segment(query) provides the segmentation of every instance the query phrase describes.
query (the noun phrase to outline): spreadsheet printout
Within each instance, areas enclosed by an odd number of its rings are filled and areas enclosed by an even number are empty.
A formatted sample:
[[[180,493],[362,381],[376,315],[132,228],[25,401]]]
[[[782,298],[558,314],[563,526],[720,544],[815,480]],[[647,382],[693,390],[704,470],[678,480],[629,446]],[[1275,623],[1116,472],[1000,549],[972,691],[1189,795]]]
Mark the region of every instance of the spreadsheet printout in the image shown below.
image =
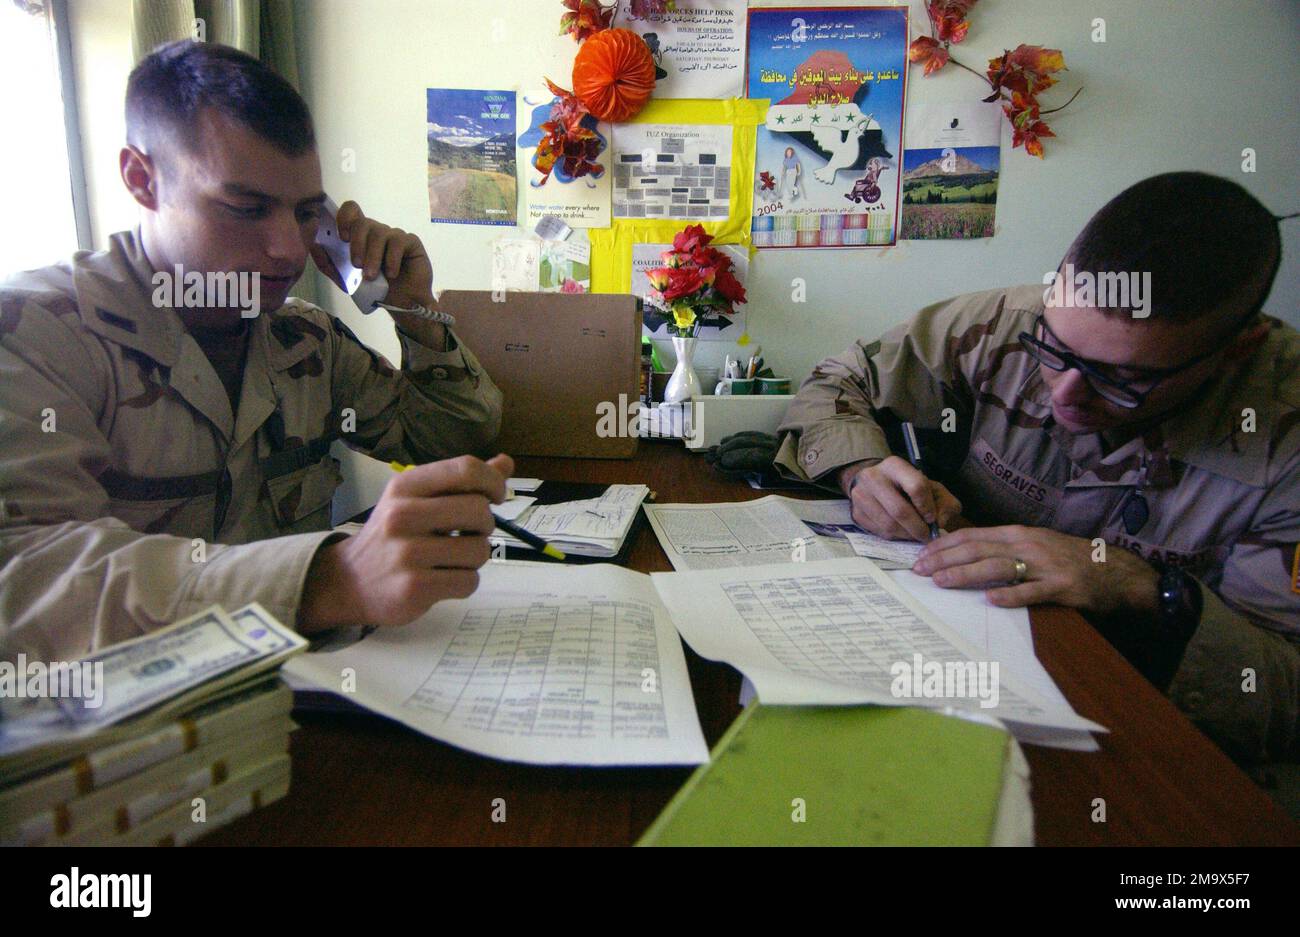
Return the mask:
[[[796,555],[810,561],[853,555],[848,542],[816,535],[791,508],[793,499],[770,495],[754,501],[710,504],[645,504],[644,511],[675,570],[688,570],[772,564],[791,561]]]
[[[698,764],[708,757],[693,701],[681,643],[647,576],[604,564],[576,567],[508,561],[488,563],[480,572],[481,586],[471,598],[440,603],[411,625],[375,630],[353,645],[334,652],[299,654],[291,674],[435,738],[490,757],[540,764],[630,765],[637,764]],[[348,670],[354,675],[354,690],[348,693],[343,682]]]
[[[736,666],[753,682],[762,702],[779,705],[826,705],[866,703],[974,710],[1012,724],[1097,731],[1105,729],[1075,714],[1064,700],[1049,700],[1007,672],[999,672],[996,706],[988,707],[972,693],[898,696],[894,692],[897,665],[923,663],[991,662],[870,563],[854,558],[811,563],[653,574],[652,578],[679,631],[698,654]]]

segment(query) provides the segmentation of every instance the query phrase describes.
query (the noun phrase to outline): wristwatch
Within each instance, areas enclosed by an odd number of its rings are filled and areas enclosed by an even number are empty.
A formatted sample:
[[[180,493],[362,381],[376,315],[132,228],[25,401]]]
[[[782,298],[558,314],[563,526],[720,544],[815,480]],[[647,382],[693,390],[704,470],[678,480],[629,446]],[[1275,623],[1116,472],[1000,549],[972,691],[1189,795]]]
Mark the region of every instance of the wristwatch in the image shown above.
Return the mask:
[[[1203,597],[1199,582],[1185,572],[1181,567],[1154,560],[1153,565],[1159,574],[1157,588],[1157,599],[1159,610],[1159,622],[1167,637],[1184,645],[1189,641],[1199,625],[1203,604]]]

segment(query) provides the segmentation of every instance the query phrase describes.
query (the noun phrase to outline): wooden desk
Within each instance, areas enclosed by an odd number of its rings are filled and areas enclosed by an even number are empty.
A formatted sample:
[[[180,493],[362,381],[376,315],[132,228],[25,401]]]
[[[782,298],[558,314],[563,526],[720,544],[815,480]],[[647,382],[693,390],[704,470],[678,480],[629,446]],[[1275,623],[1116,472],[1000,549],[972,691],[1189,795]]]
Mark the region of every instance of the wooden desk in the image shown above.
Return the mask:
[[[292,741],[293,781],[288,797],[203,839],[212,845],[509,844],[554,845],[626,845],[634,842],[688,777],[690,768],[546,768],[505,763],[473,755],[378,719],[364,717],[305,715]],[[1028,746],[1037,843],[1044,845],[1300,844],[1300,828],[1074,611],[1048,606],[1032,611],[1036,654],[1078,712],[1111,729],[1098,753],[1085,754]],[[646,482],[662,503],[742,500],[764,494],[718,476],[697,456],[670,442],[644,442],[635,461],[520,459],[517,474],[565,481]],[[706,740],[712,747],[738,713],[739,674],[729,666],[706,661],[686,648],[692,688]],[[633,543],[630,566],[647,573],[672,568],[647,524]],[[506,823],[492,823],[493,801],[505,799]],[[1094,798],[1105,798],[1106,823],[1093,822]]]

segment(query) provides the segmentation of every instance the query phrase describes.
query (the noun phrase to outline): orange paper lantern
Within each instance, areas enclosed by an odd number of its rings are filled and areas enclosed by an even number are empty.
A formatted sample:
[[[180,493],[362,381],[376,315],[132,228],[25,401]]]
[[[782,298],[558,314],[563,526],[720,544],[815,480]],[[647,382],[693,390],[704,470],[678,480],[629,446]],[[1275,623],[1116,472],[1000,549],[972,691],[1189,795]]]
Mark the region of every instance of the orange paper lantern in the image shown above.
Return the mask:
[[[655,65],[648,47],[639,35],[629,29],[611,28],[593,34],[579,48],[573,68],[573,92],[588,111],[600,120],[615,122],[626,121],[640,111],[650,97],[655,85]]]

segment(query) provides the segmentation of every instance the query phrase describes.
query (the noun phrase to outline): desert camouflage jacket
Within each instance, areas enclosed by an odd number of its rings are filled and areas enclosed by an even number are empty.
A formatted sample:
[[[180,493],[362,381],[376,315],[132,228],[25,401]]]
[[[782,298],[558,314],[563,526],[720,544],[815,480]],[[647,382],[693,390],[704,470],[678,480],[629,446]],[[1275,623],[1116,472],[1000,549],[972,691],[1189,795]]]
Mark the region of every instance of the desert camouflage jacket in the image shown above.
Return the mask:
[[[1043,310],[1043,287],[1030,286],[965,295],[931,306],[874,342],[864,340],[819,364],[799,391],[784,420],[777,463],[787,475],[836,487],[837,469],[861,459],[881,459],[904,448],[894,435],[901,420],[913,421],[933,469],[963,503],[966,516],[977,523],[1037,525],[1131,549],[1145,558],[1183,566],[1204,585],[1204,612],[1169,688],[1170,697],[1208,734],[1242,761],[1297,755],[1300,707],[1300,338],[1295,330],[1278,322],[1251,358],[1216,375],[1186,408],[1146,433],[1107,453],[1099,434],[1072,435],[1052,419],[1049,394],[1036,362],[1017,341]],[[1147,511],[1126,510],[1137,493],[1147,502]]]
[[[380,459],[422,462],[484,448],[499,432],[501,394],[471,353],[450,336],[450,351],[432,351],[398,330],[403,358],[400,371],[362,344],[341,321],[297,299],[251,321],[238,413],[213,368],[174,310],[153,305],[152,270],[135,233],[114,234],[108,252],[78,254],[69,262],[11,277],[0,285],[0,639],[5,657],[20,652],[64,660],[174,621],[216,602],[231,608],[256,600],[293,627],[308,566],[329,532],[331,499],[341,475],[328,450],[335,438]]]

